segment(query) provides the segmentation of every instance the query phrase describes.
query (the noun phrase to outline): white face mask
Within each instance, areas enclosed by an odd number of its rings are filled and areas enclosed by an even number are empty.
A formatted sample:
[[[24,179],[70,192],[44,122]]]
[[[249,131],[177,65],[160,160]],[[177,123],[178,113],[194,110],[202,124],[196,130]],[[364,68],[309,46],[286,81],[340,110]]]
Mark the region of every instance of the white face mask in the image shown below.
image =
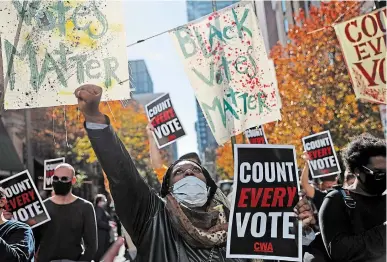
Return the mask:
[[[207,202],[208,196],[208,192],[206,183],[196,177],[192,176],[188,176],[180,180],[173,185],[172,193],[175,198],[178,202],[183,204],[189,207],[201,207]]]

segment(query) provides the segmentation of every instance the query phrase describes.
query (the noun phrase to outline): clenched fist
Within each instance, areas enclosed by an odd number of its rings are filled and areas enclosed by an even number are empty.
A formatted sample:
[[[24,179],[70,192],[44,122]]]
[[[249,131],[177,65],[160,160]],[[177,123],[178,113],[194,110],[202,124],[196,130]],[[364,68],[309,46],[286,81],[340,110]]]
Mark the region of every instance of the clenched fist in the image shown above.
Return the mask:
[[[86,84],[76,89],[74,93],[78,100],[79,109],[83,114],[87,122],[100,123],[106,123],[105,117],[99,110],[99,104],[101,99],[102,93],[102,88],[96,85]]]
[[[311,206],[304,196],[299,202],[298,202],[294,209],[294,211],[296,214],[299,220],[302,221],[302,227],[305,228],[310,227],[316,224],[316,221],[314,215],[313,210]]]

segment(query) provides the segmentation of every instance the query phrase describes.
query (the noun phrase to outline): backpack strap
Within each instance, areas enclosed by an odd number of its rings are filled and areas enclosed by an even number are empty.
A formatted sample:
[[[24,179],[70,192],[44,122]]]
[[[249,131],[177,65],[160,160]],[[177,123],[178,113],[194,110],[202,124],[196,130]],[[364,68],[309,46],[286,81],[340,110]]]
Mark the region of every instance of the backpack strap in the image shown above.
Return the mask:
[[[339,186],[335,186],[334,188],[339,191],[342,196],[342,197],[347,208],[346,209],[347,214],[350,219],[352,222],[353,212],[356,207],[356,202],[352,197],[349,191],[349,190],[342,188],[342,186],[338,185]]]

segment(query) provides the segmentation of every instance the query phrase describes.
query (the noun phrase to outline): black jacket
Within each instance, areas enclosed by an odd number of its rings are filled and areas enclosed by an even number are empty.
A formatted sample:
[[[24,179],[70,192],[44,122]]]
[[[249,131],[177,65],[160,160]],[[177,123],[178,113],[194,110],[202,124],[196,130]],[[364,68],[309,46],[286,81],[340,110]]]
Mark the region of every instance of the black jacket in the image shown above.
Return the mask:
[[[319,218],[320,226],[325,246],[332,260],[336,262],[377,262],[386,261],[386,226],[383,224],[386,220],[386,196],[370,197],[365,196],[351,192],[350,195],[356,202],[356,207],[351,209],[345,204],[343,197],[339,191],[335,190],[328,194],[325,198],[319,213]]]
[[[169,214],[162,199],[146,184],[138,172],[129,154],[109,124],[109,127],[95,130],[87,129],[88,135],[94,150],[103,169],[108,177],[111,193],[115,203],[116,211],[123,225],[132,239],[137,248],[138,252],[136,261],[141,262],[145,261],[154,262],[210,262],[210,255],[211,249],[197,249],[189,246],[172,226],[169,218]],[[212,262],[241,262],[246,260],[238,259],[225,259],[226,248],[215,248],[213,253]]]

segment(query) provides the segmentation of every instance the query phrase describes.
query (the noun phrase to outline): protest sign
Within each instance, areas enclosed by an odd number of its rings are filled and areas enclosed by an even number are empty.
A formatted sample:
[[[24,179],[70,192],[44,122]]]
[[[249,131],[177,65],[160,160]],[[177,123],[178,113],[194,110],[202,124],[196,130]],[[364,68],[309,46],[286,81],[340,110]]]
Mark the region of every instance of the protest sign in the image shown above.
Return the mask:
[[[253,8],[250,2],[239,2],[202,18],[170,31],[170,35],[183,62],[184,67],[195,93],[196,97],[211,130],[218,144],[222,144],[228,141],[230,137],[241,133],[245,130],[252,127],[281,119],[280,110],[280,104],[278,100],[278,91],[274,84],[275,78],[272,67],[268,66],[269,61],[266,53],[261,31]]]
[[[185,136],[185,132],[182,126],[181,122],[177,116],[172,104],[169,94],[166,94],[152,101],[146,105],[146,110],[148,118],[151,122],[154,127],[154,137],[159,149],[160,149],[174,142],[181,137]]]
[[[257,127],[251,128],[247,130],[244,132],[246,137],[248,138],[250,144],[268,144],[264,131],[263,126],[259,126]]]
[[[2,1],[0,12],[0,31],[2,43],[3,64],[6,88],[4,105],[6,109],[30,108],[77,104],[77,100],[73,94],[75,89],[83,84],[95,84],[104,88],[102,100],[121,100],[130,98],[130,91],[128,78],[128,65],[126,53],[126,41],[121,2],[104,0],[92,1],[72,1]],[[19,23],[21,27],[18,31]]]
[[[19,173],[0,181],[1,186],[4,188],[7,200],[7,205],[6,203],[5,209],[13,214],[14,219],[28,224],[33,228],[38,226],[49,221],[50,217],[43,203],[38,191],[35,186],[27,169],[24,171]]]
[[[309,155],[310,161],[308,161],[310,171],[313,178],[328,176],[340,173],[341,170],[334,147],[329,130],[320,133],[311,135],[306,137],[302,138],[304,149],[307,153]]]
[[[245,145],[235,144],[234,149],[234,189],[236,193],[233,196],[228,233],[227,258],[241,258],[298,261],[301,259],[301,226],[293,210],[298,201],[299,181],[294,146],[272,145]]]
[[[342,49],[355,92],[357,98],[376,103],[386,103],[386,40],[386,7],[376,10],[372,12],[335,25],[334,27]]]
[[[386,109],[386,105],[379,105],[381,120],[383,128],[383,132],[385,137],[386,140],[387,138],[387,120]]]
[[[65,163],[65,158],[56,158],[58,159],[53,159],[45,160],[44,163],[44,180],[43,189],[46,190],[53,190],[51,177],[53,176],[55,169],[59,164]]]

